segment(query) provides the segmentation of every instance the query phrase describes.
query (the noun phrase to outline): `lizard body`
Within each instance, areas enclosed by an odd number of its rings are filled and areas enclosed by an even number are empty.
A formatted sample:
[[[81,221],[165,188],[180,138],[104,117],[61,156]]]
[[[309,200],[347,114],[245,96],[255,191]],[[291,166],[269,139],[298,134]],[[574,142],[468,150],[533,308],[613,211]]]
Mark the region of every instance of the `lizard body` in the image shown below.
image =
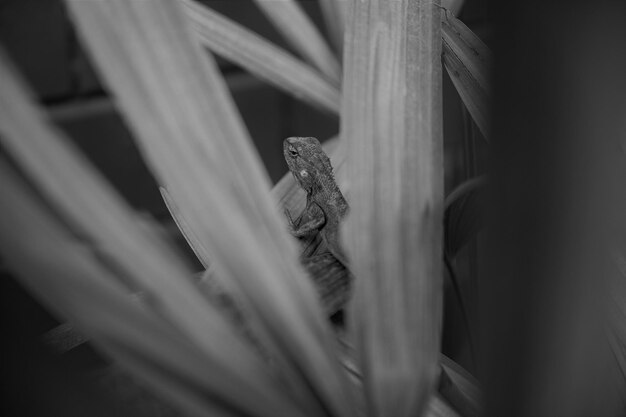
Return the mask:
[[[303,212],[294,220],[289,212],[285,211],[292,235],[302,240],[305,251],[300,259],[314,280],[327,311],[331,314],[341,309],[348,299],[350,278],[345,255],[339,241],[339,226],[348,211],[348,205],[335,180],[330,160],[323,150],[319,141],[311,137],[292,137],[284,140],[284,156],[288,166],[298,183],[307,193],[307,201]],[[319,235],[326,246],[326,252],[306,251]]]

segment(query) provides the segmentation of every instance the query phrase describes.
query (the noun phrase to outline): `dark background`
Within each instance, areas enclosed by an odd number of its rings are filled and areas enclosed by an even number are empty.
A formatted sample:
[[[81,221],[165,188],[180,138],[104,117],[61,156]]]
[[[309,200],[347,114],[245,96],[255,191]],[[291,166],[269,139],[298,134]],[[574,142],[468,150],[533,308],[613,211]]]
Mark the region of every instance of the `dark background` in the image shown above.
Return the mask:
[[[155,217],[173,233],[177,231],[162,201],[154,180],[145,165],[124,122],[119,116],[78,40],[60,0],[0,0],[0,41],[53,119],[135,208]],[[39,344],[41,334],[57,325],[57,321],[49,315],[3,270],[1,281],[3,331],[2,366],[2,415],[108,415],[127,415],[132,408],[132,415],[169,415],[166,407],[151,408],[142,400],[144,393],[135,393],[131,400],[113,389],[103,398],[102,392],[92,386],[93,375],[101,372],[108,365],[86,344],[59,359]],[[320,111],[291,97],[255,78],[231,63],[217,58],[237,106],[274,183],[288,170],[282,156],[282,140],[289,136],[314,136],[324,140],[338,133],[339,125],[337,117]],[[479,156],[484,152],[484,142],[465,111],[457,93],[444,70],[443,90],[446,190],[482,170]],[[211,7],[284,48],[293,52],[251,0],[226,1],[203,1]],[[462,326],[454,303],[447,303],[443,350],[460,363],[468,361]],[[458,16],[490,45],[492,29],[487,18],[486,0],[468,0]],[[321,11],[316,1],[299,1],[309,16],[324,31]],[[106,379],[110,388],[117,377],[108,373]]]

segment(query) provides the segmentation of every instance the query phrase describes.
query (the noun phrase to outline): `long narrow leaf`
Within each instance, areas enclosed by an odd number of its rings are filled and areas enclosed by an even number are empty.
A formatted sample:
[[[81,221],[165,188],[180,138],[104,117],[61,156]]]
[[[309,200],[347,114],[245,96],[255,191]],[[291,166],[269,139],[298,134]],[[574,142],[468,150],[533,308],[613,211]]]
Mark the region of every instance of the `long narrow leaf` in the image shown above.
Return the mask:
[[[489,138],[488,123],[488,97],[485,91],[479,85],[475,78],[469,72],[463,64],[462,60],[454,53],[451,46],[444,39],[443,44],[444,47],[443,60],[446,69],[462,100],[476,124],[485,138]]]
[[[2,157],[0,161],[0,182],[6,198],[0,199],[0,250],[8,265],[35,295],[60,316],[71,320],[96,341],[98,347],[123,364],[145,383],[151,386],[183,410],[193,415],[234,415],[239,414],[264,416],[300,414],[273,382],[256,367],[248,367],[233,352],[223,348],[220,356],[199,349],[188,341],[183,333],[137,302],[124,286],[120,285],[110,268],[103,264],[91,247],[87,246],[82,238],[66,227],[16,174]],[[216,315],[204,319],[215,322]],[[212,331],[214,337],[224,336]]]
[[[442,12],[443,56],[445,67],[463,102],[485,138],[489,138],[488,123],[490,89],[489,82],[489,73],[493,59],[489,50],[480,39],[474,34],[458,19],[447,12]]]
[[[349,0],[320,0],[320,4],[330,36],[338,53],[342,54],[343,50],[344,34],[346,21],[347,5]]]
[[[438,395],[434,395],[428,403],[428,407],[426,411],[426,417],[467,417],[458,413],[443,399]]]
[[[256,4],[266,15],[283,35],[286,41],[308,61],[314,65],[332,82],[337,86],[340,86],[341,69],[339,63],[319,31],[300,7],[294,0],[255,0]]]
[[[476,417],[481,415],[481,403],[479,390],[477,381],[465,370],[445,355],[441,355],[441,360],[442,374],[440,378],[440,386],[439,388],[441,395],[459,411],[463,417]]]
[[[181,233],[196,256],[205,269],[209,267],[210,263],[210,255],[207,249],[197,237],[192,229],[185,219],[175,202],[165,188],[161,187],[160,188],[161,195],[166,206]]]
[[[344,225],[344,236],[355,279],[355,298],[352,312],[357,347],[365,378],[364,384],[373,415],[416,416],[424,410],[433,392],[439,351],[442,287],[442,261],[443,167],[441,96],[441,55],[440,10],[431,0],[351,2],[346,38],[344,98],[342,108],[342,136],[347,142],[347,168],[351,190],[351,211]]]
[[[339,104],[340,98],[338,88],[322,77],[319,73],[290,54],[260,37],[251,31],[220,15],[209,8],[193,0],[183,0],[188,15],[192,23],[191,26],[199,37],[202,44],[212,51],[246,69],[256,76],[292,95],[322,109],[335,113],[339,113]]]
[[[485,177],[477,177],[464,182],[452,191],[445,199],[444,230],[445,241],[444,246],[446,255],[453,259],[464,246],[475,237],[482,227],[483,220],[481,216],[483,208],[483,200]]]
[[[464,64],[472,75],[483,89],[488,92],[490,91],[490,85],[489,76],[493,62],[492,53],[482,40],[475,34],[459,19],[450,13],[442,13],[442,33],[443,37],[452,48],[462,59]]]
[[[258,338],[254,331],[250,329],[249,319],[250,313],[242,305],[239,294],[227,291],[228,284],[224,282],[223,277],[215,272],[215,266],[211,264],[211,256],[209,252],[196,235],[184,217],[181,211],[165,188],[160,187],[162,197],[171,215],[184,238],[202,265],[204,266],[205,270],[198,282],[199,289],[205,293],[238,328],[241,333],[246,336],[249,342],[252,342],[260,353],[264,353],[263,348],[263,344]]]
[[[137,220],[136,215],[103,178],[85,161],[83,156],[67,144],[68,140],[48,123],[43,113],[36,107],[23,84],[4,56],[0,54],[0,76],[4,81],[4,93],[0,97],[0,139],[5,149],[20,165],[30,179],[46,197],[68,224],[85,240],[90,242],[102,258],[110,260],[121,272],[128,290],[142,293],[158,306],[158,313],[166,317],[195,343],[215,355],[231,354],[240,355],[242,364],[248,363],[247,367],[258,361],[248,347],[236,338],[227,324],[201,294],[191,279],[191,270],[162,238],[158,233]]]
[[[115,95],[152,170],[171,195],[202,243],[215,258],[216,272],[244,302],[256,331],[264,341],[289,391],[305,406],[321,413],[327,408],[338,414],[348,414],[351,407],[349,387],[334,352],[335,344],[311,285],[298,262],[296,246],[287,233],[269,193],[269,180],[236,111],[232,100],[215,64],[191,35],[181,3],[168,0],[87,2],[79,0],[67,0],[76,24],[103,77]]]

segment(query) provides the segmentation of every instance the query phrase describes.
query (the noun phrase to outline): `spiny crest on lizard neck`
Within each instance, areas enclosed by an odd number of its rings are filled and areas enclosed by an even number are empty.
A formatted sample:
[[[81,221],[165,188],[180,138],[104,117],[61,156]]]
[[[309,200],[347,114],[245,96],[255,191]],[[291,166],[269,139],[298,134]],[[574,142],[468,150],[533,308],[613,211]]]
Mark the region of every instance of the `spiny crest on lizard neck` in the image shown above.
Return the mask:
[[[312,193],[318,190],[335,184],[333,172],[330,160],[323,150],[319,141],[313,137],[291,137],[284,140],[284,156],[290,170],[302,188],[308,192]]]

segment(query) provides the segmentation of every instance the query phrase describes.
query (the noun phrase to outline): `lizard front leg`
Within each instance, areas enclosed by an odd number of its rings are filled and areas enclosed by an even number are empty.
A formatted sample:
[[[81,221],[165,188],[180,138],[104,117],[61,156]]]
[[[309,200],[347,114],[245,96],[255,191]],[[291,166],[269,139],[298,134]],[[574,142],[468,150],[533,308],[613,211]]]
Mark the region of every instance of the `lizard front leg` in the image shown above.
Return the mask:
[[[326,220],[324,213],[318,205],[314,203],[308,203],[303,212],[295,221],[292,219],[291,215],[287,209],[285,209],[285,214],[288,220],[291,234],[295,237],[300,238],[318,231],[325,226]]]
[[[298,225],[297,228],[292,228],[292,232],[293,236],[300,238],[305,236],[313,232],[317,231],[323,227],[325,223],[325,219],[322,215],[322,217],[312,218],[305,222]]]

